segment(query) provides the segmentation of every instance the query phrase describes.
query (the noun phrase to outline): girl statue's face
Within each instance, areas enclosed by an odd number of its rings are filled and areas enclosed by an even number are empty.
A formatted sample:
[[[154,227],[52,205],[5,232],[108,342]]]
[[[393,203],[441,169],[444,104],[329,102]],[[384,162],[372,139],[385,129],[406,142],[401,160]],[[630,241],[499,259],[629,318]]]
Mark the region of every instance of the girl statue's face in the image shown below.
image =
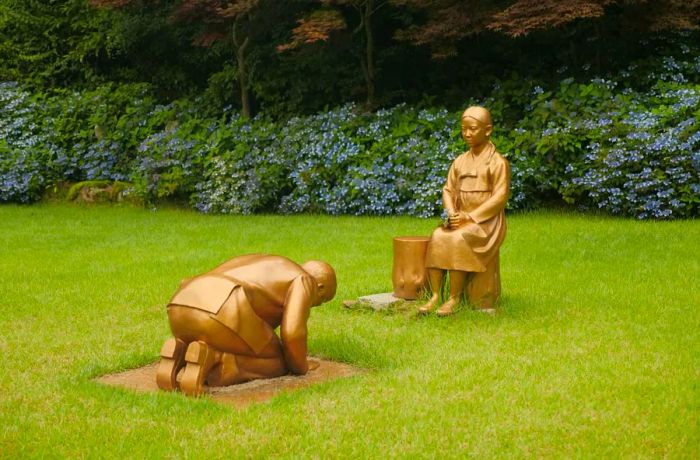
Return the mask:
[[[475,119],[470,117],[464,117],[461,122],[461,130],[464,141],[471,147],[475,147],[479,146],[488,140],[491,134],[492,128],[484,125]]]

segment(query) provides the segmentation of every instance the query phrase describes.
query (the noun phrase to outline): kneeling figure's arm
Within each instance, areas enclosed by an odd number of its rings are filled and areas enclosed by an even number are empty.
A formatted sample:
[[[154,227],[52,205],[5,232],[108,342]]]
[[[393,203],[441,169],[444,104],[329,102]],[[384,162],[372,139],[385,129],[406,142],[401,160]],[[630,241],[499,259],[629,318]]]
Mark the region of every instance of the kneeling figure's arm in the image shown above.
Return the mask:
[[[300,275],[291,285],[286,298],[280,329],[282,344],[286,363],[291,372],[297,374],[305,374],[309,368],[307,360],[307,322],[314,297],[314,282],[308,275]]]

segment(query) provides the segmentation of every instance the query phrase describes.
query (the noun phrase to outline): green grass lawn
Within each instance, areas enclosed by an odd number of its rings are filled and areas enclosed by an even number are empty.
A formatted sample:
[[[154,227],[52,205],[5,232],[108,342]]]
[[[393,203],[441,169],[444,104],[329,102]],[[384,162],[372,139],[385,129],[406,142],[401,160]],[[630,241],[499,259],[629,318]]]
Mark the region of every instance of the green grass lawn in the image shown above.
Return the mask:
[[[391,291],[391,236],[430,233],[437,219],[292,216],[207,216],[188,211],[54,205],[0,208],[0,457],[176,457],[180,458],[283,457],[645,457],[698,458],[700,445],[700,221],[647,222],[544,212],[509,216],[509,232],[501,252],[502,314],[494,317],[466,310],[446,319],[345,310],[340,301],[364,294]],[[143,365],[156,360],[163,341],[170,335],[164,307],[182,279],[207,270],[232,256],[252,252],[280,253],[300,262],[314,257],[328,261],[337,269],[339,288],[335,300],[311,312],[310,353],[368,368],[368,373],[277,396],[274,400],[239,411],[205,399],[193,400],[178,394],[139,394],[94,383],[94,376]]]

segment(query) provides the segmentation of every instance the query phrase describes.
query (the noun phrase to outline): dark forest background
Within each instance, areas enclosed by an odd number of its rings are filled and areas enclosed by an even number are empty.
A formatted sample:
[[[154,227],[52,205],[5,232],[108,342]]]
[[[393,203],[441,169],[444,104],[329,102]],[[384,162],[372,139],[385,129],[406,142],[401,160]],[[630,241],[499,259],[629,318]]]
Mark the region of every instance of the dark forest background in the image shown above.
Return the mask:
[[[201,95],[213,111],[232,105],[249,115],[264,111],[276,116],[312,113],[355,100],[370,109],[402,103],[457,108],[466,100],[487,96],[496,81],[532,80],[546,88],[569,76],[579,80],[616,73],[637,61],[679,53],[682,43],[695,41],[700,12],[699,1],[581,0],[564,1],[350,0],[89,0],[0,0],[0,81],[16,81],[40,90],[59,87],[90,88],[106,82],[147,82],[162,101]],[[692,31],[678,37],[677,31]]]

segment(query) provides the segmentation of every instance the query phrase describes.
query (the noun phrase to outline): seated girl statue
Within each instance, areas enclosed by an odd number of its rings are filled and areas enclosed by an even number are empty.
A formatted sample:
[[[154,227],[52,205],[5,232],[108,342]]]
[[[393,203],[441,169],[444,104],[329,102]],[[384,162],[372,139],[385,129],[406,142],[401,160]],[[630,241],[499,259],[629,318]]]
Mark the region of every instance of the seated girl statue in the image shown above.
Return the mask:
[[[449,298],[436,310],[439,316],[450,316],[459,305],[467,282],[470,275],[486,272],[488,267],[498,263],[498,253],[506,232],[506,226],[504,210],[509,193],[510,171],[508,162],[496,149],[490,138],[492,131],[492,120],[489,111],[482,107],[473,106],[465,110],[461,119],[461,134],[470,149],[456,158],[449,169],[446,185],[443,190],[443,204],[448,217],[445,225],[437,228],[432,234],[427,248],[426,265],[432,295],[428,302],[418,310],[425,315],[438,307],[445,274],[449,270]]]

